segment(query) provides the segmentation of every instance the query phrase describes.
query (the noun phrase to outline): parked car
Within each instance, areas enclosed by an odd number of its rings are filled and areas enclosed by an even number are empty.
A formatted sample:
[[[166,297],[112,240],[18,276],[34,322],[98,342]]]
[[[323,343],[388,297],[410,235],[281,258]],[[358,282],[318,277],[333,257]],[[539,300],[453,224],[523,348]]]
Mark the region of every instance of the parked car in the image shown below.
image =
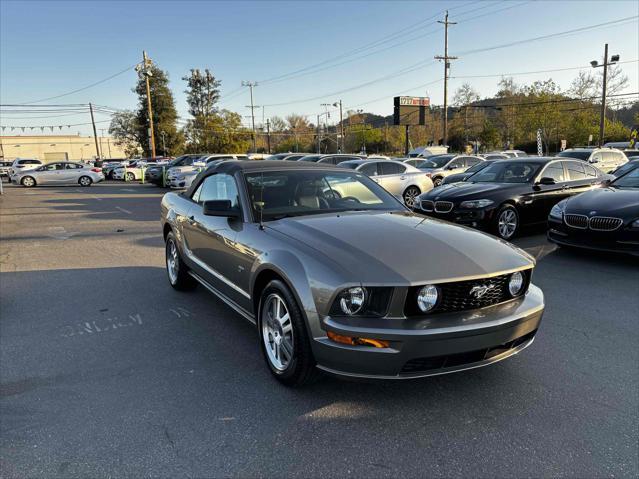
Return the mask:
[[[308,153],[295,153],[291,154],[287,154],[283,159],[287,161],[297,161],[301,158],[308,155]]]
[[[103,162],[102,166],[101,166],[105,179],[113,179],[113,173],[115,169],[123,165],[129,161],[123,161],[117,160],[119,161],[107,161]]]
[[[461,173],[452,174],[447,176],[443,179],[442,184],[449,184],[458,182],[465,181],[471,177],[476,173],[482,170],[491,164],[499,160],[486,160],[476,164],[465,171]]]
[[[320,160],[324,155],[320,154],[308,154],[298,159],[297,161],[304,162],[316,162]]]
[[[622,165],[612,172],[611,175],[616,178],[621,176],[635,169],[639,168],[639,157],[636,159],[632,159],[626,163]]]
[[[427,158],[435,155],[448,154],[448,146],[421,146],[417,147],[409,152],[408,157],[413,158],[418,157],[423,158]]]
[[[183,172],[179,173],[175,176],[171,177],[169,181],[169,187],[177,189],[184,189],[190,187],[195,178],[203,171],[216,165],[222,162],[229,161],[239,161],[229,158],[222,158],[218,159],[214,159],[208,162],[204,167],[200,167],[196,169]]]
[[[402,159],[398,161],[400,161],[411,166],[416,167],[420,167],[418,166],[422,164],[427,160],[423,158],[408,158],[406,159]]]
[[[622,151],[610,148],[571,148],[558,153],[557,156],[563,158],[573,158],[588,162],[597,166],[597,168],[606,173],[609,173],[628,161],[628,160]]]
[[[0,181],[4,181],[4,177],[6,177],[8,181],[12,181],[10,179],[10,175],[11,167],[13,162],[11,161],[0,161]]]
[[[265,160],[283,160],[287,158],[287,157],[292,155],[295,153],[289,152],[287,153],[279,153],[271,155],[265,158]],[[302,156],[304,156],[308,155],[308,153],[303,153]]]
[[[158,185],[163,185],[163,176],[172,167],[191,166],[195,160],[196,161],[204,156],[203,154],[187,154],[178,157],[164,165],[153,165],[148,167],[145,172],[145,181]]]
[[[9,173],[11,180],[13,176],[23,171],[32,170],[38,168],[45,163],[40,160],[29,158],[18,158],[13,161]]]
[[[510,155],[505,153],[499,152],[489,152],[491,153],[486,153],[479,155],[477,155],[486,160],[496,160],[509,159],[514,157]]]
[[[243,154],[207,154],[186,162],[183,165],[170,167],[167,171],[167,180],[169,184],[177,178],[177,177],[189,172],[198,172],[207,166],[208,163],[219,160],[248,160],[248,156]]]
[[[145,168],[143,164],[140,160],[136,160],[127,164],[117,166],[111,170],[111,178],[115,180],[121,180],[132,181],[141,180],[145,172]]]
[[[201,174],[184,194],[167,193],[160,204],[168,281],[177,290],[185,290],[201,284],[246,319],[255,324],[266,365],[275,378],[285,385],[301,385],[313,378],[318,369],[348,377],[398,379],[449,373],[490,364],[516,354],[531,344],[540,325],[544,307],[543,293],[530,282],[535,260],[524,251],[481,233],[411,214],[399,201],[367,176],[347,169],[299,162],[267,161],[259,162],[223,162]],[[331,192],[346,187],[354,194],[343,198]],[[397,245],[410,245],[399,252]]]
[[[430,175],[434,185],[437,186],[441,185],[445,177],[452,174],[462,173],[472,166],[485,160],[477,156],[448,154],[443,155],[439,155],[428,158],[424,163],[418,165],[418,168]]]
[[[639,168],[635,167],[611,182],[606,187],[593,190],[559,202],[551,210],[548,217],[548,240],[559,245],[639,255]]]
[[[59,185],[68,184],[78,185],[86,187],[104,180],[104,176],[100,169],[79,163],[71,162],[56,162],[46,164],[32,170],[20,171],[12,177],[12,183],[28,187],[32,187],[42,185]]]
[[[525,151],[513,149],[511,150],[505,150],[500,152],[500,153],[505,154],[511,157],[525,157],[529,156]]]
[[[299,159],[298,161],[305,162],[313,162],[322,164],[337,165],[342,162],[346,161],[357,160],[364,160],[367,158],[365,155],[347,154],[317,154],[315,155],[307,155]]]
[[[351,160],[343,162],[337,166],[341,167],[356,170],[368,176],[396,197],[401,198],[408,207],[412,207],[416,198],[422,193],[429,191],[433,188],[433,183],[429,176],[428,176],[418,169],[402,162],[390,160]]]
[[[592,166],[578,160],[538,157],[496,161],[471,177],[468,181],[444,185],[420,196],[416,202],[415,211],[431,216],[489,231],[506,240],[512,239],[523,225],[545,222],[551,208],[559,201],[573,195],[587,191],[602,184],[607,176]]]

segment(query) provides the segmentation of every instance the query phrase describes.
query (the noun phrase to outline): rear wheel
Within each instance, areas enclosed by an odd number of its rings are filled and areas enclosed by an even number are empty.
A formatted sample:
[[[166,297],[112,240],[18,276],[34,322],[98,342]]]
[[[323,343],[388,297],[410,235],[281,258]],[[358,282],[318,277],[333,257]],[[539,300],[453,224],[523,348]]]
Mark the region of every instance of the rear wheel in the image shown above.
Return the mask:
[[[192,290],[197,284],[193,277],[188,274],[188,268],[184,263],[181,258],[174,233],[173,232],[169,232],[166,239],[165,251],[166,267],[170,284],[174,289],[182,291]]]
[[[34,178],[30,176],[26,176],[21,180],[21,184],[26,187],[33,187],[37,184],[36,183]]]
[[[442,185],[443,180],[444,179],[440,177],[436,177],[432,179],[434,187],[438,187],[438,186]]]
[[[415,186],[410,186],[404,191],[403,196],[404,202],[410,209],[414,206],[417,198],[421,193],[420,189]]]
[[[127,172],[126,175],[126,181],[134,181],[135,179],[135,175],[131,172]]]
[[[318,374],[311,348],[309,337],[302,313],[293,295],[289,289],[282,281],[272,280],[261,293],[258,315],[258,329],[262,351],[268,367],[277,380],[288,386],[300,386],[313,380]]]
[[[516,209],[511,205],[503,205],[497,214],[496,219],[496,232],[499,237],[506,240],[509,240],[513,238],[519,229],[519,217]]]
[[[92,184],[92,180],[90,177],[86,176],[83,176],[79,178],[78,182],[81,186],[86,187],[90,186]]]

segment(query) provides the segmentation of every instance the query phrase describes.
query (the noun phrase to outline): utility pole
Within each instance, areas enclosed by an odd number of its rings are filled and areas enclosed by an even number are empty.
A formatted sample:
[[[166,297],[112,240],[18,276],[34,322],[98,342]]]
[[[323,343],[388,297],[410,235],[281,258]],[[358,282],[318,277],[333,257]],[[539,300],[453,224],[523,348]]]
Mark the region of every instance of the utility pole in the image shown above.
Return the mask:
[[[143,75],[145,79],[149,125],[149,144],[151,151],[151,156],[156,158],[155,140],[153,120],[152,103],[151,98],[149,78],[152,76],[152,72],[151,68],[153,64],[151,59],[147,57],[146,51],[143,51],[143,61],[134,68],[139,75]]]
[[[160,131],[160,135],[162,140],[163,150],[163,156],[166,157],[167,155],[166,150],[165,137],[165,133],[164,131]]]
[[[270,131],[270,119],[267,119],[266,121],[267,133],[267,153],[270,154],[271,154],[271,150]]]
[[[616,63],[620,60],[620,55],[612,55],[609,62],[608,57],[608,45],[606,42],[604,50],[604,57],[603,64],[599,64],[598,61],[594,60],[590,62],[593,68],[603,67],[602,95],[602,99],[600,115],[599,142],[599,147],[603,146],[604,142],[605,130],[606,99],[607,89],[607,72],[608,66]]]
[[[444,21],[439,21],[437,22],[445,25],[445,43],[444,56],[436,56],[433,58],[444,61],[444,101],[443,140],[443,145],[447,147],[448,121],[448,111],[447,90],[450,64],[450,60],[455,60],[459,57],[448,55],[448,26],[456,24],[458,22],[448,22],[448,10],[446,12]]]
[[[256,136],[255,123],[254,108],[255,108],[253,100],[253,88],[259,84],[255,81],[242,81],[242,86],[247,86],[250,90],[250,96],[251,106],[250,104],[251,111],[253,144],[253,151],[256,152]]]
[[[101,155],[99,147],[96,127],[95,123],[93,110],[92,103],[89,103],[90,113],[93,130],[95,143],[97,159],[101,159]]]
[[[317,118],[317,153],[320,154],[321,152],[321,148],[320,129],[320,116],[318,113]]]
[[[409,126],[407,123],[405,126],[405,156],[408,157],[409,151]]]
[[[341,145],[340,152],[344,152],[345,143],[344,134],[343,116],[342,109],[342,101],[341,99],[337,102],[333,103],[334,108],[335,107],[339,106],[340,122],[340,127]],[[339,147],[339,143],[338,141],[338,145]]]

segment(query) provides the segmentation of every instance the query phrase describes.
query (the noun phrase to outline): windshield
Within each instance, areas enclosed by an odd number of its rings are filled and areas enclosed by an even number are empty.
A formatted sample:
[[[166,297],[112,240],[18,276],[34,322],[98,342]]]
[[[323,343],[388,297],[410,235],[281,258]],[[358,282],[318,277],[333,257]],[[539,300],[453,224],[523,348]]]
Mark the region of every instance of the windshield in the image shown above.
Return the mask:
[[[353,169],[353,170],[360,166],[361,162],[357,161],[346,161],[339,163],[337,166],[344,168]]]
[[[492,163],[483,161],[479,163],[478,163],[471,167],[466,170],[466,173],[475,173],[485,168]]]
[[[246,183],[254,218],[259,219],[261,210],[263,221],[275,220],[291,216],[300,216],[345,211],[382,210],[405,211],[395,198],[374,182],[364,175],[356,172],[346,171],[342,172],[326,171],[285,170],[245,174]]]
[[[561,157],[565,157],[578,159],[582,160],[587,161],[593,151],[587,150],[567,150],[559,153],[555,156]]]
[[[494,163],[488,166],[468,179],[469,182],[506,183],[529,183],[543,164],[537,163],[529,163],[518,160],[516,161],[502,161]]]
[[[610,186],[621,188],[639,188],[639,168],[635,168],[635,169],[628,173],[616,179]]]
[[[455,155],[439,155],[441,156],[436,156],[425,159],[422,163],[417,166],[419,169],[440,168],[446,165]]]

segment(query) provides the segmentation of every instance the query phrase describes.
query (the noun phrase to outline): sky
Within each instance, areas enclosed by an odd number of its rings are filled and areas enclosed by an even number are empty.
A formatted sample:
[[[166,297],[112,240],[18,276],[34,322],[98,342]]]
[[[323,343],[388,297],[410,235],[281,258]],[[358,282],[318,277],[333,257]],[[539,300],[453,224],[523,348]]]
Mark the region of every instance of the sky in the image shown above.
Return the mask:
[[[133,68],[146,49],[150,58],[169,74],[179,113],[186,120],[185,82],[180,79],[192,68],[209,68],[222,83],[220,106],[241,113],[245,124],[250,124],[249,91],[241,86],[242,80],[258,82],[253,91],[257,124],[270,117],[296,113],[306,115],[314,122],[317,114],[327,110],[322,104],[343,100],[344,111],[358,109],[383,115],[392,114],[394,95],[430,96],[432,105],[443,104],[443,65],[432,57],[444,54],[443,14],[448,8],[450,21],[458,23],[449,27],[449,54],[460,58],[452,62],[448,101],[459,86],[468,81],[484,98],[495,94],[501,74],[572,68],[590,69],[589,61],[602,59],[604,44],[609,43],[610,54],[619,54],[623,63],[639,59],[639,1],[330,1],[262,2],[168,1],[24,1],[0,0],[0,104],[19,104],[65,94],[122,72],[97,86],[34,105],[92,103],[116,109],[135,109],[138,100],[131,90],[137,79]],[[90,122],[87,113],[23,113],[5,111],[0,114],[1,126],[61,125]],[[565,90],[579,71],[573,70],[513,76],[521,84],[551,78]],[[639,92],[639,62],[621,64],[630,82],[625,92]],[[519,41],[627,18],[624,22],[532,42]],[[89,124],[54,130],[59,134],[91,133]],[[98,129],[108,128],[109,115],[97,112]],[[331,107],[330,123],[336,122],[340,115]],[[513,43],[505,48],[488,48]]]

